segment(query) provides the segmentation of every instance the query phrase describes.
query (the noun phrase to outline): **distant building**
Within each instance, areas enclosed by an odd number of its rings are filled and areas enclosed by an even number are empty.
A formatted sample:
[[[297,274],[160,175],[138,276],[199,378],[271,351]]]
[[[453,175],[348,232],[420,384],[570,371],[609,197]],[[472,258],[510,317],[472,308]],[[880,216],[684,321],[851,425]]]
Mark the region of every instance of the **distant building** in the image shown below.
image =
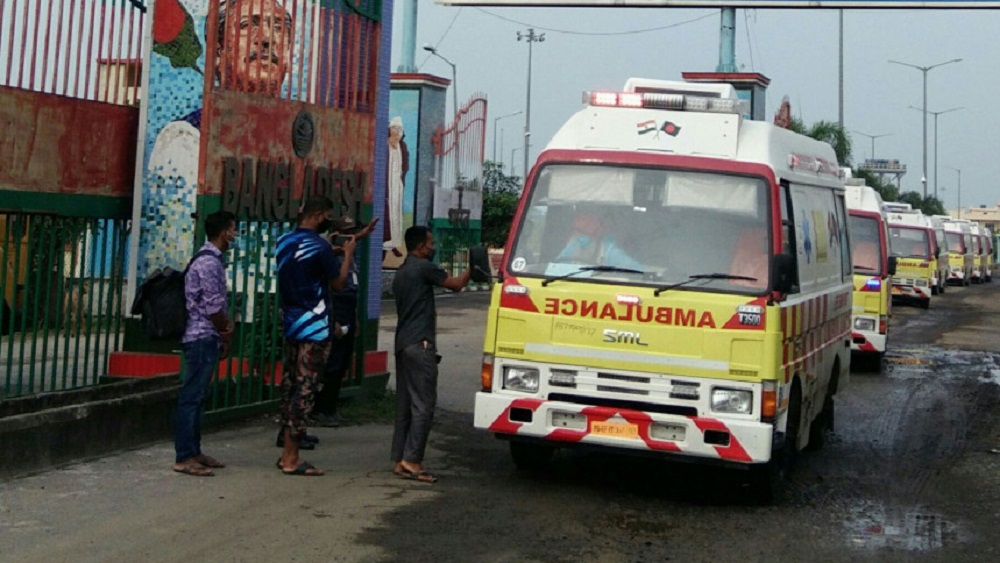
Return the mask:
[[[951,217],[976,221],[990,229],[996,235],[1000,226],[1000,204],[993,206],[980,205],[979,207],[967,207],[959,209],[949,210],[948,213]]]

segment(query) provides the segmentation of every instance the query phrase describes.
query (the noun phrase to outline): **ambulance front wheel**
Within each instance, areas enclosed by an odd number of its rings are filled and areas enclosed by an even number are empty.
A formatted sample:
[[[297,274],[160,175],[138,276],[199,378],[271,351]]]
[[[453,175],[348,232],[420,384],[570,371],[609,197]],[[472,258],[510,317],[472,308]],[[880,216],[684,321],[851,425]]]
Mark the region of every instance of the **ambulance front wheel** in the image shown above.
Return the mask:
[[[533,443],[518,441],[510,441],[510,449],[512,458],[516,467],[522,471],[537,472],[544,469],[554,454],[554,448],[549,446]]]
[[[751,465],[749,480],[751,499],[758,504],[769,504],[774,500],[783,484],[792,470],[797,454],[797,447],[799,430],[801,423],[801,408],[800,389],[797,380],[793,387],[788,409],[786,426],[783,439],[772,448],[771,458],[767,463]]]

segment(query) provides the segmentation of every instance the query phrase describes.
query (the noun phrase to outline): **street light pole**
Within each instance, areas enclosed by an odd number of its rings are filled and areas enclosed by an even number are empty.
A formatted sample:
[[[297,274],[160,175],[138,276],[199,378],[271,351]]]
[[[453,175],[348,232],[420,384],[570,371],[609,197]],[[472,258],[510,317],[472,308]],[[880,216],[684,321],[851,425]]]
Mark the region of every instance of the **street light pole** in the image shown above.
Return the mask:
[[[517,150],[521,150],[520,149],[516,147],[511,149],[511,169],[510,176],[514,176],[515,174],[514,164],[515,160],[514,161],[515,154]]]
[[[942,114],[948,113],[964,109],[964,107],[956,107],[950,109],[937,112],[925,112],[934,115],[934,197],[938,198],[938,116]],[[909,106],[910,109],[921,111],[921,109],[913,106]]]
[[[532,61],[532,47],[534,42],[544,42],[545,38],[545,33],[536,34],[533,28],[529,28],[527,33],[517,32],[517,41],[525,40],[528,44],[529,48],[527,75],[527,86],[525,118],[524,137],[524,161],[525,183],[528,170],[529,162],[530,130],[530,116]]]
[[[460,145],[458,137],[459,133],[458,120],[459,112],[457,82],[457,65],[438,53],[437,49],[429,44],[425,44],[422,48],[442,60],[451,66],[453,77],[451,86],[453,95],[454,125],[455,123],[454,136],[454,174],[455,172],[454,185],[459,193],[459,209],[462,208],[463,191],[461,183],[460,170],[459,147]]]
[[[963,60],[959,58],[928,66],[920,66],[894,60],[890,60],[887,62],[917,69],[923,73],[923,158],[922,165],[923,198],[927,197],[926,181],[927,177],[927,80],[927,73],[934,68],[953,63],[961,62]]]
[[[520,110],[519,111],[501,116],[494,118],[493,139],[493,156],[492,160],[496,163],[497,147],[497,122],[502,119],[519,115],[524,112]],[[502,157],[502,150],[501,155]]]
[[[875,139],[887,136],[891,136],[893,133],[873,135],[862,132],[855,130],[854,132],[866,137],[870,138],[871,142],[871,159],[874,160],[875,152]]]

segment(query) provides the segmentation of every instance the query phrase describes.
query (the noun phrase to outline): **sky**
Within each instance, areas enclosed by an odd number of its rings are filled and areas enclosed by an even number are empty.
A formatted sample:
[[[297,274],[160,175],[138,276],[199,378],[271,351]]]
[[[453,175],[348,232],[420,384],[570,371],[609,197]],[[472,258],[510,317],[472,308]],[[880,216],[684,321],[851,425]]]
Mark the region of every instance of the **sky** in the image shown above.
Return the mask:
[[[528,47],[515,36],[531,27],[546,38],[532,47],[531,154],[532,161],[567,118],[580,109],[583,90],[620,89],[630,76],[680,80],[682,71],[714,71],[719,57],[719,10],[666,8],[551,8],[455,7],[435,4],[433,0],[418,0],[416,65],[420,71],[451,79],[451,67],[422,49],[423,44],[436,45],[439,53],[456,64],[460,103],[479,91],[486,94],[489,104],[486,155],[492,157],[493,118],[525,109]],[[923,72],[888,62],[889,58],[924,67],[959,58],[964,61],[929,70],[927,110],[933,112],[965,108],[939,116],[937,190],[947,209],[958,207],[957,168],[961,170],[961,206],[996,205],[1000,202],[1000,145],[997,132],[1000,128],[1000,81],[997,74],[1000,46],[994,35],[1000,27],[1000,10],[844,10],[844,120],[854,142],[854,163],[870,158],[872,141],[857,132],[886,136],[875,139],[875,158],[898,158],[909,169],[902,180],[903,191],[922,191],[922,114],[923,98]],[[768,10],[736,10],[736,63],[742,72],[760,72],[772,80],[767,92],[767,114],[770,120],[785,94],[790,97],[793,113],[807,123],[838,120],[838,11],[822,9]],[[498,139],[502,128],[503,161],[510,169],[512,148],[523,146],[524,114],[498,122]],[[396,71],[401,61],[402,1],[396,0],[393,20],[392,69]],[[928,195],[934,195],[934,115],[928,115]],[[514,158],[514,173],[523,175],[523,157],[519,149]]]

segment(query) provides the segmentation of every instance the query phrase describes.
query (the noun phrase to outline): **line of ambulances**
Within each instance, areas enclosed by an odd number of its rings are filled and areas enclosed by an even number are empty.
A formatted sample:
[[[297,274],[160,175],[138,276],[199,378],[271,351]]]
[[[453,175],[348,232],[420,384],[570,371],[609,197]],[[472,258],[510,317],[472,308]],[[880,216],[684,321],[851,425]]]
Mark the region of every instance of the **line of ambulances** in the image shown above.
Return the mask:
[[[965,286],[992,281],[993,261],[993,236],[989,229],[973,221],[956,219],[943,215],[926,215],[906,204],[887,203],[891,255],[897,259],[897,270],[892,280],[892,296],[895,301],[914,303],[924,308],[929,308],[933,296],[943,294],[949,284]]]
[[[830,146],[774,124],[744,118],[745,106],[731,85],[630,79],[621,92],[589,92],[583,109],[569,119],[542,152],[526,180],[490,303],[481,374],[482,388],[475,400],[475,426],[510,441],[512,459],[520,468],[540,469],[558,447],[584,447],[683,459],[747,469],[752,490],[770,499],[791,459],[804,447],[820,447],[833,422],[835,396],[848,382],[855,329],[872,327],[854,320],[856,274],[879,283],[880,299],[890,276],[885,221],[870,226],[869,193],[850,214],[835,153]],[[874,258],[852,259],[851,233],[855,218],[878,243]],[[872,346],[889,310],[880,304],[869,315],[873,322]],[[859,312],[869,314],[866,301]]]

